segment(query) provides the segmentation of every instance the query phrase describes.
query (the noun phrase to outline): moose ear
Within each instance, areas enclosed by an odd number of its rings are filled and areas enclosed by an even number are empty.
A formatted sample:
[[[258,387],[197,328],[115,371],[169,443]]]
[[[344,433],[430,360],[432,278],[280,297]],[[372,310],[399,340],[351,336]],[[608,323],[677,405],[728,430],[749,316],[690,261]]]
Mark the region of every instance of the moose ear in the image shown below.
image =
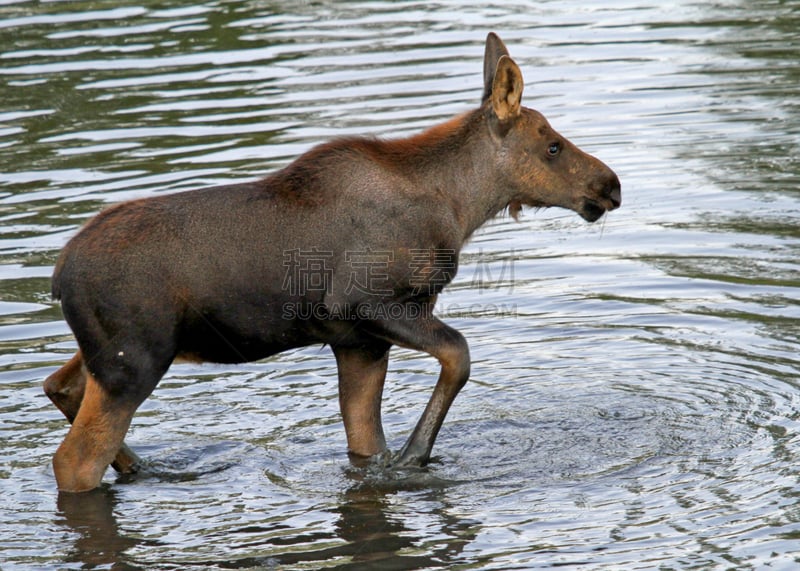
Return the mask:
[[[482,103],[486,102],[489,98],[491,94],[498,61],[503,56],[509,56],[509,53],[504,43],[494,32],[490,32],[487,36],[486,42],[483,68],[484,84],[484,89],[482,97]]]
[[[505,121],[520,114],[521,100],[524,84],[523,78],[519,67],[510,57],[504,55],[498,60],[490,96],[493,109],[499,121]]]

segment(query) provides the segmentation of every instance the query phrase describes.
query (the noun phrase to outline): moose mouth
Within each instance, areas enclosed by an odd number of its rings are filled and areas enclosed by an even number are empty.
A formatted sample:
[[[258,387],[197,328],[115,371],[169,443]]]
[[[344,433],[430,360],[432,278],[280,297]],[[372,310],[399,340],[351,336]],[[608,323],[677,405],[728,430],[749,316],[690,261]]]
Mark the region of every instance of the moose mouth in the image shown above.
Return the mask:
[[[615,208],[614,204],[608,209],[596,201],[589,199],[584,199],[582,207],[579,214],[583,219],[591,223],[595,222],[603,216],[607,211]]]
[[[621,195],[618,181],[615,185],[607,185],[603,192],[600,200],[584,197],[583,202],[579,213],[587,222],[595,222],[607,212],[615,209],[621,207]]]
[[[595,222],[607,212],[615,209],[621,207],[621,186],[619,180],[615,174],[609,170],[608,176],[600,180],[598,184],[589,186],[589,189],[592,193],[593,199],[584,195],[580,211],[578,212],[587,222]]]

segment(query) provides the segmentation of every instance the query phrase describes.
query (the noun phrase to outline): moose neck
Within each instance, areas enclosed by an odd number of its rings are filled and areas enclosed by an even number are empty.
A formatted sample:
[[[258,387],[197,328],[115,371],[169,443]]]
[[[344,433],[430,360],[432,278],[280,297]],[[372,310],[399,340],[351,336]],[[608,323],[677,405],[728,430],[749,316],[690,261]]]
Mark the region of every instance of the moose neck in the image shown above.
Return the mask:
[[[512,198],[498,178],[492,157],[496,155],[496,143],[490,133],[485,109],[481,108],[456,117],[412,137],[387,142],[393,147],[405,175],[411,178],[416,187],[426,192],[440,196],[451,207],[460,226],[462,241],[466,241],[474,231],[505,208]]]

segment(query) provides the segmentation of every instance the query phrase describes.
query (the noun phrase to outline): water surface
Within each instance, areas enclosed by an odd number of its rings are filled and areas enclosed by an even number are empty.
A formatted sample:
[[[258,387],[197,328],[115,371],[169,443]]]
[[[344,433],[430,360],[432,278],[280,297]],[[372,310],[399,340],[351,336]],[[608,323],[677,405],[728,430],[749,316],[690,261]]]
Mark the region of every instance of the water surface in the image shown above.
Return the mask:
[[[792,569],[800,556],[798,343],[800,339],[800,5],[797,1],[648,3],[623,1],[482,3],[347,2],[273,3],[215,0],[191,7],[178,2],[12,2],[0,2],[0,520],[2,569],[321,569],[534,569],[554,567],[601,569]],[[414,474],[350,467],[338,411],[335,370],[330,350],[314,346],[243,366],[175,365],[136,416],[127,442],[149,461],[147,473],[125,482],[108,473],[103,489],[78,499],[56,494],[49,463],[67,424],[41,392],[42,380],[70,357],[76,345],[49,293],[49,277],[59,250],[89,216],[120,200],[256,178],[332,136],[363,133],[387,136],[407,135],[475,106],[480,96],[483,42],[489,29],[501,34],[524,71],[526,104],[543,112],[560,132],[613,167],[623,182],[623,208],[590,226],[568,211],[525,211],[520,223],[500,216],[479,232],[465,250],[458,278],[440,299],[439,314],[468,337],[473,357],[472,377],[442,428],[430,468]],[[390,447],[401,447],[427,401],[438,369],[433,358],[399,349],[394,352],[383,406]]]

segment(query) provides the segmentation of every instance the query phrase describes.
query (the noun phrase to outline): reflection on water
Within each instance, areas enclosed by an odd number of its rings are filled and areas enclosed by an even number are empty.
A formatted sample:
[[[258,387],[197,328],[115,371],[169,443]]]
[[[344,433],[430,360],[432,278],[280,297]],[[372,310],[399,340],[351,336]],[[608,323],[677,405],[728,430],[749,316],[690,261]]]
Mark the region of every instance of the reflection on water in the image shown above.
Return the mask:
[[[0,557],[2,569],[113,569],[426,568],[531,569],[546,567],[721,569],[794,568],[800,521],[798,508],[800,287],[800,151],[800,2],[786,1],[663,4],[635,2],[456,3],[370,2],[261,3],[236,0],[183,7],[177,3],[21,2],[0,2],[0,450]],[[328,137],[359,132],[391,136],[411,133],[474,106],[480,95],[483,40],[488,29],[500,32],[526,74],[526,104],[541,110],[562,133],[618,171],[626,192],[624,208],[591,227],[565,211],[524,212],[521,223],[500,217],[477,235],[462,257],[460,274],[441,299],[440,311],[470,340],[474,373],[443,427],[430,468],[410,475],[348,465],[336,396],[336,374],[328,348],[310,347],[244,366],[176,365],[140,410],[127,440],[149,462],[146,471],[79,498],[56,494],[49,462],[67,427],[40,389],[43,379],[68,358],[76,345],[49,294],[49,277],[59,249],[86,219],[111,202],[260,176]],[[401,445],[426,403],[438,365],[424,356],[401,350],[393,352],[383,412],[391,447]]]
[[[437,562],[436,566],[445,567],[458,560],[464,546],[474,539],[474,529],[478,522],[459,518],[451,514],[441,487],[429,478],[416,476],[399,480],[386,475],[371,476],[365,471],[352,471],[350,476],[354,482],[338,497],[336,505],[329,510],[334,519],[331,531],[287,536],[288,526],[281,524],[236,526],[232,521],[226,534],[247,536],[249,548],[258,547],[271,554],[263,556],[231,557],[223,560],[205,559],[201,554],[184,564],[195,567],[227,569],[278,568],[322,561],[334,563],[331,568],[350,569],[419,569]],[[69,531],[75,540],[63,560],[69,564],[79,563],[84,568],[142,569],[125,554],[136,549],[167,547],[162,541],[138,539],[120,528],[115,512],[124,508],[113,488],[104,487],[87,494],[58,494],[56,524]],[[410,489],[427,505],[428,533],[432,538],[417,536],[404,525],[404,518],[392,506],[392,497],[400,489]],[[429,545],[425,552],[414,548],[421,542]]]
[[[79,495],[71,494],[58,494],[58,510],[56,522],[73,532],[75,536],[74,545],[63,560],[67,563],[79,563],[86,568],[93,568],[111,565],[115,569],[141,569],[125,562],[124,553],[139,543],[135,538],[123,536],[113,511],[118,502],[114,489],[101,488],[86,494]]]

